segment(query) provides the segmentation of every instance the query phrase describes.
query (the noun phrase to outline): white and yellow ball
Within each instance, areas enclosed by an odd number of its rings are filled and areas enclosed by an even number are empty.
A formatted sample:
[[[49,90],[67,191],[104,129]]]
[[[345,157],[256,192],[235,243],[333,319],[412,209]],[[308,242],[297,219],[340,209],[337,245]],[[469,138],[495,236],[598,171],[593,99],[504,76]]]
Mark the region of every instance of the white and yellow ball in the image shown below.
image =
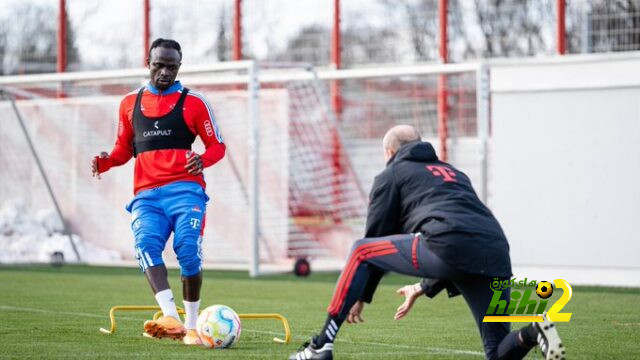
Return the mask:
[[[212,305],[201,311],[197,320],[197,331],[205,347],[209,348],[220,349],[231,347],[237,342],[241,334],[241,322],[237,313],[229,307],[224,305]]]

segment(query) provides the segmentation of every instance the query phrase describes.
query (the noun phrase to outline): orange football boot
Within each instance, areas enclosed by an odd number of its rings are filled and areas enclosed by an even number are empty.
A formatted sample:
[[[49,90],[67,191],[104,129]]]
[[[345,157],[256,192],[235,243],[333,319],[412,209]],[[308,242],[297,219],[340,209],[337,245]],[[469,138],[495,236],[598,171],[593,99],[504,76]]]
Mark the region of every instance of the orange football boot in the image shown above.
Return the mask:
[[[152,337],[157,338],[168,338],[180,340],[184,338],[186,334],[186,330],[182,323],[177,319],[171,316],[163,316],[156,320],[149,320],[145,321],[144,326],[144,331]]]

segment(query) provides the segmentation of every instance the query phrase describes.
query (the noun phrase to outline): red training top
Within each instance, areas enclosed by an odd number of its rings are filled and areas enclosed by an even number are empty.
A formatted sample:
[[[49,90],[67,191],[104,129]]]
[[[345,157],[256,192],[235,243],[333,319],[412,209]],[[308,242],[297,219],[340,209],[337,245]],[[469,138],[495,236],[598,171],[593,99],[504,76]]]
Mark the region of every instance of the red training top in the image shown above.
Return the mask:
[[[157,187],[178,181],[191,181],[196,182],[206,187],[203,175],[190,175],[185,168],[188,149],[163,149],[147,151],[138,154],[135,161],[134,180],[134,195],[143,190]],[[201,94],[189,90],[184,103],[183,117],[187,126],[192,133],[199,136],[205,145],[205,152],[200,155],[205,168],[214,164],[224,157],[226,147],[217,125],[210,105]],[[134,106],[139,89],[127,94],[120,104],[118,131],[116,142],[114,147],[104,164],[100,164],[100,172],[107,171],[110,167],[125,164],[133,155],[133,142],[134,138],[133,119]],[[160,117],[169,113],[174,107],[181,95],[184,86],[177,80],[170,88],[163,92],[157,89],[150,84],[146,86],[141,99],[141,112],[148,117]]]

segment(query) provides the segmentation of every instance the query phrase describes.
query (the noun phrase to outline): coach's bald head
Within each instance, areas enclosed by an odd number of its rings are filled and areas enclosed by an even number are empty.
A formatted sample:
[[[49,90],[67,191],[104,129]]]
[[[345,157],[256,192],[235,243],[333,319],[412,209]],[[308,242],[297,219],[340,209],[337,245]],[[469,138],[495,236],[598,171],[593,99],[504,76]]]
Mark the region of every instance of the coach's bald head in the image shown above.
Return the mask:
[[[393,157],[400,147],[411,142],[420,141],[421,137],[416,128],[410,125],[397,125],[388,130],[383,139],[383,149],[385,157],[385,163]]]

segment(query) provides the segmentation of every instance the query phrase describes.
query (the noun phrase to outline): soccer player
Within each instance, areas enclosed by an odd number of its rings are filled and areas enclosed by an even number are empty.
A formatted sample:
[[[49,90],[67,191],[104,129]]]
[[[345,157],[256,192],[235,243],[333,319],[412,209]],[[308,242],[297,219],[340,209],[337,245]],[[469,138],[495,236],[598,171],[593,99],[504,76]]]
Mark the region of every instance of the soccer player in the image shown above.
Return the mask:
[[[122,165],[135,156],[134,185],[134,197],[127,207],[132,216],[131,225],[135,239],[136,258],[149,283],[163,314],[157,321],[151,320],[145,322],[144,331],[152,337],[182,339],[185,344],[202,344],[195,329],[200,303],[200,291],[202,282],[201,261],[201,245],[205,222],[206,195],[203,169],[213,165],[224,157],[226,148],[214,117],[211,107],[202,95],[185,88],[176,78],[181,65],[182,55],[180,44],[173,40],[158,38],[151,44],[147,61],[150,72],[150,80],[148,84],[126,95],[120,104],[117,137],[114,147],[110,154],[103,152],[92,160],[91,169],[94,176],[98,177],[112,167]],[[173,247],[180,265],[185,314],[185,325],[181,323],[167,277],[167,271],[161,254],[172,231],[174,235]],[[200,137],[206,149],[201,155],[190,149],[196,136]]]
[[[416,299],[424,293],[433,296],[432,289],[447,287],[451,296],[461,292],[471,310],[480,331],[487,359],[521,359],[533,347],[539,344],[545,356],[564,356],[561,342],[553,324],[546,322],[541,326],[535,323],[510,333],[510,323],[483,323],[482,319],[488,308],[493,294],[489,284],[496,278],[504,279],[512,276],[508,242],[498,222],[477,196],[467,176],[449,164],[439,161],[431,144],[422,140],[416,129],[407,125],[400,125],[390,129],[382,139],[386,167],[375,179],[370,196],[365,238],[356,241],[340,276],[328,309],[328,315],[320,333],[302,346],[290,359],[333,359],[333,343],[343,322],[361,323],[364,304],[369,303],[383,274],[388,271],[424,278],[422,282],[400,288],[397,292],[407,298],[394,315],[397,320],[407,315]],[[501,299],[509,301],[509,291],[503,291]]]

